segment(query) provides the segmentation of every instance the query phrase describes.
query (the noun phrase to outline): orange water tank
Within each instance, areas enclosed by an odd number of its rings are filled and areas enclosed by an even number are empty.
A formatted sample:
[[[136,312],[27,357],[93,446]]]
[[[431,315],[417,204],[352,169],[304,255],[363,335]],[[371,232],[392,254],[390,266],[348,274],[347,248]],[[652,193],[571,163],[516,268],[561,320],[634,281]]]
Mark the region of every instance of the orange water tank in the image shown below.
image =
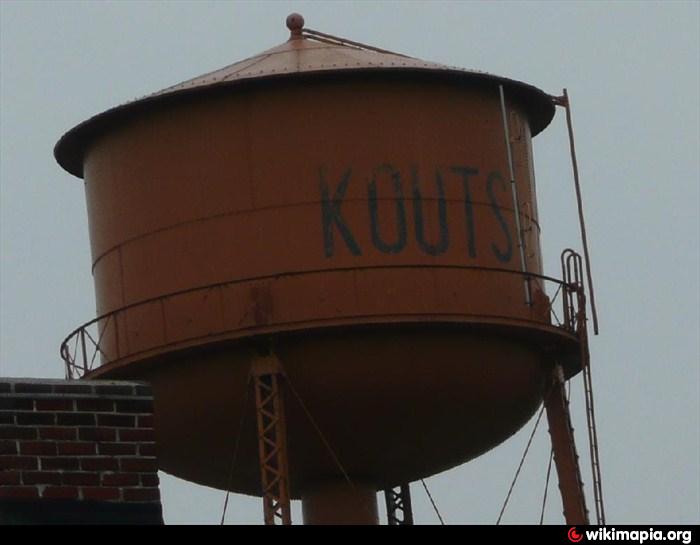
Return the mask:
[[[245,394],[250,361],[260,350],[274,349],[297,392],[353,480],[375,489],[431,475],[480,455],[515,433],[541,404],[545,380],[555,360],[576,343],[573,335],[552,324],[542,269],[531,138],[546,127],[555,112],[550,96],[531,86],[495,76],[454,68],[295,30],[288,42],[248,59],[98,115],[72,129],[56,144],[56,158],[64,169],[85,180],[98,316],[90,339],[99,346],[94,364],[68,355],[72,343],[86,343],[82,328],[68,339],[63,354],[92,377],[151,380],[155,396],[159,455],[163,470],[198,483],[253,494],[260,494],[255,422]],[[287,411],[291,492],[297,498],[322,481],[337,479],[339,471],[298,402],[288,400]],[[518,199],[514,207],[499,87],[503,88]],[[228,474],[242,411],[248,411],[233,474]],[[523,274],[515,209],[518,213],[527,277]]]

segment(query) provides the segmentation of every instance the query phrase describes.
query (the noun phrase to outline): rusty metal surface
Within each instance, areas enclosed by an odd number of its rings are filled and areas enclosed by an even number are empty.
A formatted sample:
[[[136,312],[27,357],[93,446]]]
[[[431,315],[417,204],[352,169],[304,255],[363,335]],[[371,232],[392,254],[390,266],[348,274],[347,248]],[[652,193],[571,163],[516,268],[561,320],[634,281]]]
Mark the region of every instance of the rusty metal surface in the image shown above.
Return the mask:
[[[377,493],[373,486],[364,484],[356,484],[352,486],[342,481],[317,483],[302,496],[302,512],[304,524],[309,525],[379,525]]]
[[[563,374],[560,367],[555,367],[549,392],[545,399],[545,404],[555,463],[559,481],[559,486],[562,498],[563,510],[566,524],[575,525],[589,525],[589,516],[583,486],[578,456],[574,439],[574,432],[571,422],[569,407],[569,402],[566,397]]]
[[[538,133],[548,125],[554,114],[554,107],[549,95],[526,83],[490,74],[418,59],[366,46],[351,41],[335,42],[327,40],[324,33],[309,33],[291,37],[288,41],[258,54],[209,73],[185,81],[98,114],[67,132],[56,145],[55,154],[58,161],[66,170],[79,177],[84,177],[83,162],[94,140],[118,124],[128,121],[131,114],[147,111],[172,98],[186,98],[219,88],[223,88],[246,82],[295,78],[312,78],[330,74],[340,75],[382,73],[404,73],[417,74],[427,78],[445,77],[462,84],[496,86],[501,83],[522,105],[534,134]]]
[[[553,106],[545,94],[514,82],[427,65],[345,42],[311,40],[302,33],[264,56],[216,74],[217,81],[198,80],[91,119],[59,141],[56,154],[63,167],[85,179],[98,316],[93,329],[79,328],[62,349],[74,369],[100,360],[89,376],[141,378],[154,386],[161,469],[195,482],[260,495],[262,488],[254,423],[241,432],[240,455],[229,482],[231,439],[221,433],[239,422],[248,369],[257,343],[272,339],[287,374],[352,478],[375,490],[425,477],[465,462],[498,445],[524,424],[540,404],[553,362],[578,346],[570,324],[559,327],[553,317],[557,294],[568,295],[568,286],[558,281],[548,292],[543,274],[531,147],[532,134],[546,126]],[[338,468],[297,402],[287,404],[290,495],[314,494],[319,482],[339,480]],[[513,205],[498,82],[506,88],[505,112],[519,204]],[[517,239],[523,237],[526,277],[517,258]],[[523,279],[533,291],[530,305],[523,298]],[[414,63],[410,66],[375,65],[377,60]],[[273,72],[292,66],[295,78]],[[333,66],[341,58],[355,66]],[[274,79],[275,84],[242,84]]]
[[[512,297],[510,283],[490,285],[487,276],[479,292],[451,288],[464,282],[453,266],[480,266],[518,270],[515,225],[507,184],[507,167],[499,119],[498,97],[483,91],[455,89],[451,85],[362,81],[352,85],[328,83],[255,91],[153,113],[97,141],[86,161],[86,191],[99,315],[165,294],[237,280],[234,291],[224,296],[234,307],[231,319],[248,329],[277,321],[298,322],[313,313],[335,317],[410,314],[476,313],[470,307],[484,305],[508,307],[489,313],[504,316],[533,313]],[[530,177],[527,123],[513,109],[515,169],[523,202],[536,200]],[[539,229],[532,205],[522,219],[529,271],[540,273]],[[392,273],[392,267],[427,267],[410,275]],[[182,306],[183,314],[196,303],[184,296],[170,304]],[[168,333],[191,326],[186,322],[169,324]],[[383,128],[374,138],[366,137],[373,126]],[[135,325],[147,318],[135,315],[126,319]],[[315,294],[315,305],[304,305],[309,293]],[[338,270],[318,277],[314,271]],[[275,275],[280,281],[257,281]],[[209,327],[200,314],[199,327]],[[313,116],[306,115],[313,102]],[[539,319],[548,324],[546,312]]]
[[[500,444],[527,422],[542,401],[547,373],[547,356],[538,345],[484,330],[471,332],[421,324],[388,327],[380,324],[363,330],[349,328],[276,336],[276,351],[297,391],[352,479],[382,489],[397,482],[417,480],[466,462]],[[259,496],[261,489],[256,428],[252,419],[245,420],[234,471],[229,480],[234,434],[221,431],[234,429],[241,418],[241,401],[245,393],[247,370],[254,354],[255,342],[243,341],[173,354],[160,361],[131,365],[112,371],[99,369],[90,376],[137,376],[153,384],[159,461],[163,471],[209,486]],[[296,399],[286,403],[291,497],[300,498],[316,481],[342,481],[342,474]],[[245,411],[254,415],[252,402]]]

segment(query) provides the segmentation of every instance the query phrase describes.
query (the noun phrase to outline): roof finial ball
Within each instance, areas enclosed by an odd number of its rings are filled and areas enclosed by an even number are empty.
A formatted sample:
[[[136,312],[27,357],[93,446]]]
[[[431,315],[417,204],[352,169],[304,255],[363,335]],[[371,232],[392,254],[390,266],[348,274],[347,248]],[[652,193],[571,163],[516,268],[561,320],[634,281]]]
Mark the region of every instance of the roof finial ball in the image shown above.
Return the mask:
[[[301,38],[302,34],[302,30],[304,25],[304,19],[302,15],[297,13],[291,13],[286,19],[286,24],[287,28],[291,31],[290,39],[296,39]]]

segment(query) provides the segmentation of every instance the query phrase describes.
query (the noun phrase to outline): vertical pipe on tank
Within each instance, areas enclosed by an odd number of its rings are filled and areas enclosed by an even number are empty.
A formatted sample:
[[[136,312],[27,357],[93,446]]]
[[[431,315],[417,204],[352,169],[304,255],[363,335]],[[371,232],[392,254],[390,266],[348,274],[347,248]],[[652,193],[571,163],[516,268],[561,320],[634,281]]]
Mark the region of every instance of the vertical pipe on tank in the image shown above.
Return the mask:
[[[515,179],[509,129],[506,110],[503,85],[499,85],[499,90],[500,102],[506,148],[510,179],[516,230],[521,264],[521,269],[523,273],[527,273],[527,267],[526,263],[520,218],[519,203]],[[527,305],[531,305],[531,298],[529,278],[526,274],[524,281],[525,293],[525,300]]]
[[[586,230],[580,184],[573,129],[571,111],[571,106],[567,90],[565,87],[562,96],[554,99],[555,104],[565,107],[566,113],[566,117],[571,159],[574,179],[574,184],[576,195],[580,229],[586,267],[586,271],[593,322],[594,334],[598,335],[599,331],[594,289],[592,277]]]

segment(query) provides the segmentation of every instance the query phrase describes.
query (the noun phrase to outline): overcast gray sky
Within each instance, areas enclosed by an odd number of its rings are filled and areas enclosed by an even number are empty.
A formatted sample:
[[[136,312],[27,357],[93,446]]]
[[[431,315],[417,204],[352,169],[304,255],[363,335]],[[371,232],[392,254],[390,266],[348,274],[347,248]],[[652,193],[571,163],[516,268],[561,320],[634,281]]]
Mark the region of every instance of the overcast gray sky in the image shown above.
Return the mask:
[[[100,111],[249,56],[287,40],[284,18],[292,11],[302,12],[309,27],[428,60],[477,69],[526,81],[556,95],[566,86],[571,96],[602,334],[592,340],[592,362],[608,523],[700,523],[700,164],[700,2],[272,2],[0,1],[0,6],[0,252],[0,376],[60,377],[64,374],[57,347],[66,334],[95,315],[83,185],[53,162],[52,147],[64,131]],[[534,422],[508,441],[475,461],[427,480],[447,523],[494,523]],[[559,277],[558,256],[564,247],[580,248],[564,120],[560,111],[550,128],[535,139],[535,156],[546,273]],[[165,522],[218,523],[224,492],[193,485],[161,473]],[[508,523],[538,523],[549,452],[547,426],[541,425],[504,519]],[[590,484],[581,378],[572,381],[574,423],[586,484]],[[229,523],[261,522],[261,501],[234,495],[226,517]],[[437,522],[420,486],[412,486],[417,523]],[[552,481],[545,522],[563,523],[557,485]]]

